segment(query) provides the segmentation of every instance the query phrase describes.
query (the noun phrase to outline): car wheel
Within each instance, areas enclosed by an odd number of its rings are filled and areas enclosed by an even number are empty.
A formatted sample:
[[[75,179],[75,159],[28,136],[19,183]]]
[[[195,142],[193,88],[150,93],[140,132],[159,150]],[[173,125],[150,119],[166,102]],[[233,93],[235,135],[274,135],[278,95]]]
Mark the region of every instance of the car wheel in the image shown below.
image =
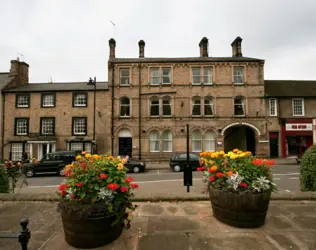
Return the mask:
[[[33,170],[29,169],[30,170],[27,170],[26,174],[25,172],[26,177],[31,178],[32,176],[33,178],[35,174]]]
[[[176,172],[180,172],[181,169],[179,165],[175,165],[177,166],[174,166],[173,170]]]
[[[62,176],[63,178],[64,174],[64,167],[60,168],[59,168],[58,172],[59,176]]]
[[[132,167],[134,168],[132,169],[134,173],[139,173],[140,172],[140,168],[138,166],[134,166],[136,167]]]

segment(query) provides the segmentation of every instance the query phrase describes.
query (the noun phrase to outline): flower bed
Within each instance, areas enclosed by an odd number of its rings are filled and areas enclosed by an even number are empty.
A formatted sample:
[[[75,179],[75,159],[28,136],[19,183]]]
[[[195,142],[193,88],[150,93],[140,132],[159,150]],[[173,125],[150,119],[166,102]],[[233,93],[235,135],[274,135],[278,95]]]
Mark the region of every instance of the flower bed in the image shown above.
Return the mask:
[[[262,159],[258,159],[249,152],[244,152],[235,148],[233,151],[226,153],[222,151],[218,152],[203,152],[200,154],[201,158],[201,167],[197,170],[203,172],[203,179],[208,188],[212,205],[214,216],[219,220],[230,225],[238,227],[258,227],[264,224],[271,194],[272,191],[277,191],[272,177],[271,168],[274,164],[274,161]]]
[[[85,154],[84,151],[82,155],[77,156],[76,161],[71,164],[66,166],[65,171],[66,181],[60,185],[58,189],[58,195],[60,196],[59,209],[61,213],[64,227],[66,241],[72,246],[80,248],[90,248],[104,245],[116,239],[121,233],[123,226],[130,227],[130,223],[132,219],[132,211],[136,209],[131,200],[133,196],[132,190],[139,186],[130,182],[134,179],[126,176],[127,168],[124,167],[125,159],[115,158],[111,156]]]

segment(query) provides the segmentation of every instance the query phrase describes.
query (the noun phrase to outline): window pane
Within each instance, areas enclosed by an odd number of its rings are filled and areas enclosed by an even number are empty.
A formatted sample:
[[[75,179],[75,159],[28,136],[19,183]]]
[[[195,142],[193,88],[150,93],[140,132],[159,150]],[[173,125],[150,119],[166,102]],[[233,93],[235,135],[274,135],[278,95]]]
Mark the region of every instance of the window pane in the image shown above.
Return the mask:
[[[213,101],[210,97],[206,97],[204,100],[204,114],[207,115],[211,116],[214,115],[213,105]]]
[[[130,100],[127,98],[121,98],[120,103],[120,116],[128,116],[126,117],[130,116]]]
[[[28,133],[28,119],[17,119],[16,126],[16,134],[19,135],[27,135]]]
[[[215,135],[211,132],[207,132],[205,136],[205,151],[208,152],[215,152]]]
[[[160,83],[160,72],[159,68],[151,68],[150,72],[151,76],[151,80],[150,81],[151,85],[159,85]]]
[[[171,68],[163,68],[163,76],[162,74],[163,79],[163,83],[166,84],[170,84],[171,82]]]
[[[159,116],[159,100],[157,99],[153,99],[151,100],[150,115],[153,116]]]
[[[244,105],[244,101],[241,99],[235,99],[234,102],[234,115],[240,116],[245,115]]]
[[[74,134],[77,135],[85,135],[86,133],[86,119],[84,118],[75,118],[74,121]]]
[[[23,144],[21,143],[12,143],[11,146],[11,159],[14,161],[16,161],[22,158],[22,156]]]
[[[91,143],[86,143],[84,144],[85,148],[86,149],[84,149],[86,153],[91,153]]]
[[[120,69],[120,85],[126,86],[127,84],[127,86],[130,85],[130,70],[128,69]]]
[[[244,74],[243,71],[244,73],[243,69],[245,68],[241,67],[234,67],[234,83],[240,84],[244,82]]]
[[[199,68],[192,68],[192,82],[193,84],[197,84],[201,83],[201,69]]]
[[[204,72],[204,81],[202,81],[206,84],[212,84],[212,68],[210,67],[205,67],[203,68]]]
[[[54,105],[54,95],[44,95],[43,98],[43,107],[53,107]]]
[[[276,109],[277,111],[276,103],[276,99],[269,99],[269,111],[271,116],[273,116],[277,114]]]
[[[71,146],[70,150],[73,151],[83,151],[83,143],[72,143],[70,144]]]
[[[166,98],[164,99],[163,100],[163,116],[170,116],[171,114],[171,100],[170,100]]]
[[[74,105],[77,106],[87,106],[87,95],[85,94],[75,94]]]
[[[26,95],[21,96],[23,95],[17,97],[17,106],[20,107],[28,107],[29,105],[29,97],[30,96]]]
[[[293,115],[303,115],[303,100],[299,99],[293,99]]]
[[[172,132],[169,130],[167,130],[163,132],[163,152],[172,152]]]
[[[201,100],[197,98],[194,98],[192,102],[193,102],[192,105],[192,115],[201,115]]]
[[[157,131],[152,131],[150,134],[150,152],[159,152],[160,150],[160,143],[159,132]]]
[[[41,128],[42,135],[54,135],[54,119],[50,118],[44,118],[46,119],[42,119],[42,130]]]

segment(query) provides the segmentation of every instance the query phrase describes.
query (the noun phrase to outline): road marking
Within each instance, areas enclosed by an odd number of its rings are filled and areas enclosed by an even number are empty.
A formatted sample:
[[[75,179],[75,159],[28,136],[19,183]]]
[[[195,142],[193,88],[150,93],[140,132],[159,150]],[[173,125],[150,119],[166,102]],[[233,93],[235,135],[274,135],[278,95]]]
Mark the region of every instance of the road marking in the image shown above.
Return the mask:
[[[287,192],[291,192],[291,191],[286,189],[285,191]]]
[[[294,173],[280,174],[274,174],[272,173],[273,176],[286,176],[291,175],[289,176],[294,175],[300,175],[300,173]]]
[[[273,180],[280,180],[282,178],[273,178]]]
[[[298,177],[289,177],[288,179],[296,180],[300,178]]]

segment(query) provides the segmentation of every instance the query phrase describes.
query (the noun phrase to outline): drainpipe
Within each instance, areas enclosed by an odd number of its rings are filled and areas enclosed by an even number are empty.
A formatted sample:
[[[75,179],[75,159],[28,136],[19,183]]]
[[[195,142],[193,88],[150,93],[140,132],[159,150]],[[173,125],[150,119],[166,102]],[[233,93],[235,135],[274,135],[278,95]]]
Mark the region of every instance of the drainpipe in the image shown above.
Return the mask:
[[[1,155],[3,159],[4,157],[4,127],[5,111],[4,113],[5,107],[5,94],[3,93],[1,93],[2,97],[2,107],[1,112],[2,110],[2,122],[1,120],[2,132],[1,130],[2,139],[1,144],[2,142],[1,149]]]
[[[114,96],[115,98],[114,92],[115,88],[114,85],[115,73],[114,66],[114,62],[111,62],[112,72],[112,95],[111,106],[112,104],[111,110],[112,108],[111,113],[112,113],[111,116],[111,155],[115,154],[114,153]]]
[[[139,102],[138,106],[139,110],[139,122],[138,120],[139,124],[138,125],[139,129],[138,134],[139,132],[139,159],[140,161],[142,156],[141,152],[142,150],[141,137],[141,116],[142,118],[141,111],[141,92],[142,88],[141,87],[142,83],[141,78],[141,63],[139,63]]]

